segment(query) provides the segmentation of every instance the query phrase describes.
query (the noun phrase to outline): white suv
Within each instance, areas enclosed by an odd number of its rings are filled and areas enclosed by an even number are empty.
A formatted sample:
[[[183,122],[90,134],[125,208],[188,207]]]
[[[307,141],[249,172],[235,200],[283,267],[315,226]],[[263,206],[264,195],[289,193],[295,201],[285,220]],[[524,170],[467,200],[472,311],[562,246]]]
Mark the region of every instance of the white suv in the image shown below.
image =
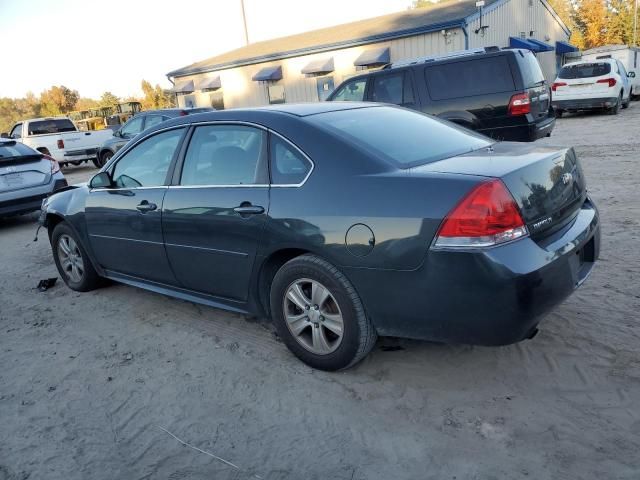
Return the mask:
[[[604,109],[613,114],[617,114],[620,108],[628,108],[630,101],[631,87],[626,70],[620,61],[608,57],[594,61],[581,61],[567,64],[563,66],[552,86],[552,104],[556,111],[556,116],[561,116],[563,112],[596,109]]]

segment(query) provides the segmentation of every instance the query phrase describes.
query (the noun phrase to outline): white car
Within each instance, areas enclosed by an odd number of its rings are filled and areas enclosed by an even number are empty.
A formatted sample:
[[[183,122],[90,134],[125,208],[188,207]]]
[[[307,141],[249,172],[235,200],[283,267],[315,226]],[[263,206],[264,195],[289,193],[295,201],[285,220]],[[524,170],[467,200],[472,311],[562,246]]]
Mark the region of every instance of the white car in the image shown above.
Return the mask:
[[[582,110],[603,109],[612,114],[617,114],[620,108],[628,108],[631,98],[631,86],[628,75],[636,76],[633,72],[628,74],[619,60],[609,58],[595,61],[581,61],[567,64],[563,66],[552,86],[552,104],[556,111],[556,117],[567,111],[572,112]]]
[[[3,135],[23,143],[44,154],[49,155],[59,162],[62,167],[68,163],[76,165],[91,160],[98,166],[96,158],[98,149],[105,140],[113,136],[113,132],[108,129],[97,131],[79,131],[70,119],[65,117],[32,118],[15,124],[8,135]]]

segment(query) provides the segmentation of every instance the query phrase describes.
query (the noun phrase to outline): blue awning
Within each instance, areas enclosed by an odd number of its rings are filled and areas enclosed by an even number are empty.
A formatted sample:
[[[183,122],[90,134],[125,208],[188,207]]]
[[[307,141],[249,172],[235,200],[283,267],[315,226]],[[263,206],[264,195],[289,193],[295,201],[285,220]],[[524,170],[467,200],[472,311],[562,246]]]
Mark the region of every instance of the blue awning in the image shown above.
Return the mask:
[[[312,61],[304,67],[301,71],[301,73],[306,74],[323,74],[335,71],[334,70],[334,62],[333,57],[326,58]]]
[[[172,89],[174,93],[182,93],[184,94],[193,93],[195,89],[193,80],[192,80],[180,83],[176,83],[176,84],[173,89]]]
[[[553,46],[543,42],[536,39],[531,38],[527,40],[527,41],[536,45],[540,48],[539,52],[546,52],[553,51],[555,50]]]
[[[354,66],[378,66],[385,65],[390,63],[390,52],[389,48],[377,48],[364,51],[354,62]]]
[[[539,46],[527,40],[521,38],[515,37],[509,37],[509,48],[516,48],[527,49],[536,52],[542,51]]]
[[[559,54],[563,54],[580,51],[579,50],[579,48],[570,44],[570,43],[560,41],[556,41],[556,52]]]
[[[220,76],[215,76],[213,77],[207,78],[202,81],[198,86],[199,91],[200,90],[216,90],[221,88],[221,83]]]
[[[282,79],[282,70],[281,66],[274,66],[268,67],[263,68],[255,74],[252,78],[253,81],[276,81]]]

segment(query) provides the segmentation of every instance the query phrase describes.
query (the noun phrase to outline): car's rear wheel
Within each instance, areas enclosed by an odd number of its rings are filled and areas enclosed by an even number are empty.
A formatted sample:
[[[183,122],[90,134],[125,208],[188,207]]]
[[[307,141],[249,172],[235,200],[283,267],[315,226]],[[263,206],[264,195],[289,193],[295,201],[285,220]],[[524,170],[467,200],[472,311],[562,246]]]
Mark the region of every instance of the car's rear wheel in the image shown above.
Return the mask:
[[[293,259],[283,265],[274,277],[271,288],[270,301],[272,318],[279,334],[289,349],[302,361],[313,368],[332,371],[350,367],[365,357],[374,346],[377,335],[365,312],[359,296],[347,278],[336,267],[316,256],[307,254]]]
[[[59,273],[65,283],[73,290],[85,292],[92,290],[100,286],[101,280],[94,268],[86,252],[78,240],[75,233],[65,222],[57,224],[52,233],[51,243],[55,263]]]
[[[96,167],[97,168],[101,168],[112,158],[113,154],[112,152],[107,150],[93,160],[93,162]]]
[[[555,110],[555,117],[558,118],[562,118],[564,112],[561,110],[557,110],[559,109]]]
[[[619,112],[622,102],[623,97],[623,93],[621,92],[615,105],[609,109],[609,114],[613,115],[617,115]]]
[[[629,107],[631,100],[631,96],[630,94],[627,100],[627,101],[622,103],[622,107],[623,109],[627,109]]]

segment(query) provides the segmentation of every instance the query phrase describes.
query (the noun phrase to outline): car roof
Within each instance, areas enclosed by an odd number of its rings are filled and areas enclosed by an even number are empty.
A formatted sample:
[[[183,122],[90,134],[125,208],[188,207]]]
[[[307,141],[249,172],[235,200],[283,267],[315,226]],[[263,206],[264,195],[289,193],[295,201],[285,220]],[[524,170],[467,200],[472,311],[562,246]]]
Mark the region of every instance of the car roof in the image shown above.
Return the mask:
[[[599,63],[609,63],[614,62],[617,60],[613,58],[601,58],[599,59],[585,60],[581,60],[573,62],[568,63],[563,65],[562,68],[566,67],[570,67],[576,65],[590,64]]]
[[[252,109],[242,109],[246,111],[269,111],[285,113],[301,117],[323,113],[346,110],[350,110],[358,108],[371,108],[376,106],[366,102],[311,102],[309,103],[297,103],[274,105],[263,107],[259,107]]]

